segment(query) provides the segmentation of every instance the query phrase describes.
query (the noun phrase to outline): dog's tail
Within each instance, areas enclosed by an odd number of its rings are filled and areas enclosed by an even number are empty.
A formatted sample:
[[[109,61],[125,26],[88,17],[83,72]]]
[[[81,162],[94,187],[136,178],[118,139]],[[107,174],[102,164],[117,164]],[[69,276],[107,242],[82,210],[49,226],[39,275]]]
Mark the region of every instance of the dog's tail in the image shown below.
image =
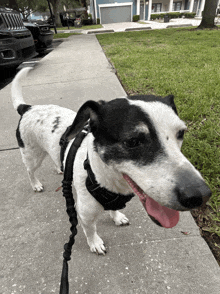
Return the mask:
[[[15,111],[16,109],[20,115],[24,115],[23,114],[26,110],[27,106],[23,98],[22,91],[21,80],[22,80],[26,77],[28,72],[33,68],[31,67],[26,67],[22,69],[21,69],[17,75],[15,77],[12,83],[11,92],[12,100]],[[23,107],[18,107],[21,105]]]

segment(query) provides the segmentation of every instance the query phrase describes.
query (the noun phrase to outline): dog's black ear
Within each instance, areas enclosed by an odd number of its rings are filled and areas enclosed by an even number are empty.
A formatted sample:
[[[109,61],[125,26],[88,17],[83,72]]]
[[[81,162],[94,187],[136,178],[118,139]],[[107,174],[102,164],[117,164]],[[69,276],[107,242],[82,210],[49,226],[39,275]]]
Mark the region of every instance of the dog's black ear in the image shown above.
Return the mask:
[[[106,101],[102,100],[100,100],[97,102],[101,105],[105,105],[106,103]]]
[[[178,114],[177,109],[175,104],[174,101],[174,97],[173,95],[169,95],[165,97],[164,96],[163,102],[164,100],[164,103],[171,107],[178,116]]]
[[[94,129],[98,123],[99,122],[99,118],[101,105],[97,102],[90,100],[89,100],[81,106],[77,113],[77,114],[72,124],[69,128],[66,134],[66,137],[68,141],[69,141],[75,137],[84,127],[87,121],[90,119],[90,123],[91,129]]]

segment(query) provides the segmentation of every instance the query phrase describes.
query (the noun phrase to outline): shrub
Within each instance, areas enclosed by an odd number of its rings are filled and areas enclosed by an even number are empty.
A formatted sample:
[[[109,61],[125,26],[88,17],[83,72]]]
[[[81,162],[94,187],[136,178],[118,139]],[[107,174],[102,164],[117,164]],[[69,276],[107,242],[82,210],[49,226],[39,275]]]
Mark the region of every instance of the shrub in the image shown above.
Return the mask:
[[[178,18],[182,17],[182,13],[176,12],[171,12],[166,14],[168,15],[170,19],[173,18]]]
[[[83,19],[82,22],[83,25],[92,25],[93,23],[92,19]]]
[[[181,18],[183,15],[183,13],[177,12],[171,12],[169,13],[153,14],[151,14],[151,20],[153,20],[161,18],[163,19],[165,15],[169,16],[170,19],[175,18]]]
[[[185,13],[175,12],[171,12],[169,13],[155,14],[151,14],[151,20],[159,19],[160,18],[164,18],[165,15],[169,16],[170,19],[175,18],[182,18],[180,17],[185,16],[187,18],[194,18],[196,14],[197,13],[191,13],[187,12]]]
[[[139,21],[140,17],[139,15],[133,15],[133,22],[135,22]]]
[[[100,24],[100,18],[97,18],[97,22],[96,20],[97,24]]]
[[[193,13],[184,13],[184,16],[187,18],[194,18],[196,14],[197,13],[191,12]]]
[[[154,20],[160,17],[161,14],[151,14],[151,20]]]

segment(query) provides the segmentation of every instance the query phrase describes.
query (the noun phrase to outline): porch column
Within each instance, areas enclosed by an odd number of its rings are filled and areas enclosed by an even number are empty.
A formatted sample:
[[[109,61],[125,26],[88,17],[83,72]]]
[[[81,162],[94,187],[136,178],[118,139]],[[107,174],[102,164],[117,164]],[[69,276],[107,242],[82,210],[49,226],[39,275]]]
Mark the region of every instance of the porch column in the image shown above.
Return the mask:
[[[190,2],[189,11],[192,12],[193,12],[194,0],[191,0]]]
[[[150,20],[150,18],[152,10],[152,0],[149,0],[148,3],[148,20]]]
[[[173,8],[173,0],[170,0],[169,7],[169,12],[172,12]]]
[[[139,15],[140,15],[140,0],[137,0],[137,9],[136,14]]]
[[[201,17],[202,15],[202,11],[204,10],[205,0],[202,0],[201,3],[201,4],[198,16]]]

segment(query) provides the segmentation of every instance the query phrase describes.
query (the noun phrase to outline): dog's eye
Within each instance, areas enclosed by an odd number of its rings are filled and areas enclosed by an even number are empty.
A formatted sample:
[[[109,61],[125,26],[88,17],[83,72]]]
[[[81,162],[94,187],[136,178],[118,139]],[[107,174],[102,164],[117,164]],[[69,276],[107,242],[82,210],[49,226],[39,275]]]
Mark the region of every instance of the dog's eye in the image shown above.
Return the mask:
[[[177,136],[178,141],[179,140],[183,140],[184,136],[185,130],[182,130],[178,131]]]
[[[133,148],[137,147],[141,144],[141,140],[138,138],[131,138],[131,139],[124,141],[123,144],[128,148]]]

